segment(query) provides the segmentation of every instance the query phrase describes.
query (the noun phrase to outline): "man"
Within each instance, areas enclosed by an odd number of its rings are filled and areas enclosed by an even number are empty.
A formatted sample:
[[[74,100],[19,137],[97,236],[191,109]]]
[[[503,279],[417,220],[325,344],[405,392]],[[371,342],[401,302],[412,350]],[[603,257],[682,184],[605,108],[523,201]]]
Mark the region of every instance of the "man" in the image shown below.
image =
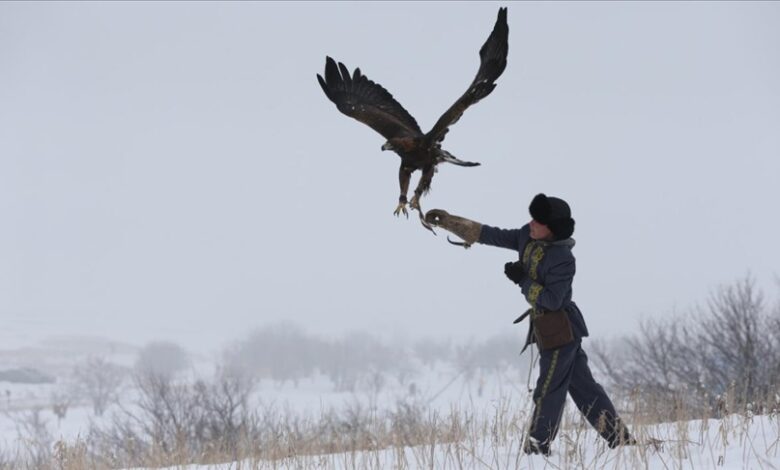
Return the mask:
[[[520,287],[531,308],[516,323],[529,316],[531,323],[524,349],[535,341],[540,351],[540,370],[533,396],[534,408],[528,438],[524,444],[524,452],[549,455],[551,442],[555,438],[568,392],[579,409],[611,447],[636,443],[618,416],[614,406],[602,387],[593,378],[580,340],[589,334],[582,315],[572,298],[572,284],[575,271],[575,258],[572,253],[574,224],[568,203],[561,199],[539,194],[532,200],[529,209],[532,220],[521,228],[508,230],[485,225],[435,209],[426,214],[426,222],[445,229],[461,237],[467,246],[476,242],[483,244],[517,250],[520,261],[505,263],[505,275]]]

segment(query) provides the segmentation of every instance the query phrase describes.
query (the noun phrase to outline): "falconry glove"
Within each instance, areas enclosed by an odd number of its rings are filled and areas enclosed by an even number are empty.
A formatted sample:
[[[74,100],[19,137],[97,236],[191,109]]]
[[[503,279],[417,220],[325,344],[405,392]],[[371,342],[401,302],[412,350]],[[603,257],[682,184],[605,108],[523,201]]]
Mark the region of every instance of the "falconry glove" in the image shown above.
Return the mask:
[[[526,274],[522,265],[522,262],[518,261],[514,262],[507,262],[504,268],[504,272],[508,279],[518,285],[522,285],[522,284],[526,277]]]
[[[449,214],[448,212],[438,209],[432,209],[426,213],[425,219],[429,224],[443,228],[458,236],[464,241],[466,245],[470,245],[478,241],[481,234],[482,224],[465,218]]]

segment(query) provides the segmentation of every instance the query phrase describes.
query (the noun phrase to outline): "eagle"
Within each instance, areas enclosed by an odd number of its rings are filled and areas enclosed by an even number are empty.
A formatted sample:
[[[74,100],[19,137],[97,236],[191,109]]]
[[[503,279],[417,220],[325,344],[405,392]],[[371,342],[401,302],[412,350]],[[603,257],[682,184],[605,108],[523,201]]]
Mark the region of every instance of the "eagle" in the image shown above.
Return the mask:
[[[344,64],[326,56],[324,76],[317,74],[318,81],[328,99],[334,103],[340,112],[369,126],[387,139],[380,149],[394,151],[401,159],[399,171],[400,195],[394,213],[397,217],[402,212],[408,219],[407,202],[411,209],[419,211],[421,223],[432,232],[431,226],[425,221],[420,203],[420,198],[430,190],[433,176],[439,163],[446,162],[465,167],[477,166],[481,163],[461,160],[442,148],[442,143],[450,127],[458,121],[467,108],[489,95],[496,86],[495,82],[506,68],[508,48],[507,8],[500,8],[492,31],[479,51],[480,65],[475,77],[464,94],[442,114],[431,130],[424,134],[413,116],[384,88],[361,73],[357,67],[351,75]],[[406,201],[412,172],[421,170],[421,176],[411,201]]]

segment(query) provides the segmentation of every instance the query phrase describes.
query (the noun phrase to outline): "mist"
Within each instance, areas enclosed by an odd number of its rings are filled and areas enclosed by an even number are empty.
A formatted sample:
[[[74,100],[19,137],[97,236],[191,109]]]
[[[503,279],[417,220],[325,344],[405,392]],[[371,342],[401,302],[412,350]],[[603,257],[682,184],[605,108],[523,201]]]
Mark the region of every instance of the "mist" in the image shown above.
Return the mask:
[[[423,229],[415,218],[393,218],[398,192],[396,155],[380,151],[382,136],[338,112],[315,82],[329,54],[389,89],[426,131],[467,87],[478,66],[478,53],[501,3],[0,3],[0,183],[0,309],[4,347],[24,346],[60,336],[102,337],[140,347],[152,341],[170,341],[192,351],[215,352],[266,326],[290,320],[315,336],[334,340],[357,330],[387,338],[481,340],[503,333],[522,335],[510,322],[526,308],[521,292],[503,277],[503,264],[517,253],[479,246],[464,251]],[[762,289],[775,290],[780,249],[770,238],[780,227],[774,204],[780,199],[780,53],[780,4],[760,3],[510,3],[508,66],[491,96],[469,109],[448,134],[445,147],[458,157],[483,163],[477,168],[441,166],[422,208],[439,208],[507,229],[527,223],[530,198],[540,192],[565,198],[573,210],[578,267],[573,293],[593,335],[604,338],[635,331],[642,319],[688,308],[722,285],[751,272]]]

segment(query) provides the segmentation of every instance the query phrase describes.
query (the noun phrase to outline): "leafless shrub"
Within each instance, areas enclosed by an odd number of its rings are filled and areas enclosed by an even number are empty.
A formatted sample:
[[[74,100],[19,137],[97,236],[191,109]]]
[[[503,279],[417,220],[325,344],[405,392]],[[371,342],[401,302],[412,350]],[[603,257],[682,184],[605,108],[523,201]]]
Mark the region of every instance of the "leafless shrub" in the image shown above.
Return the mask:
[[[242,443],[246,442],[253,425],[252,415],[247,403],[254,384],[251,379],[234,369],[220,368],[213,381],[199,380],[192,383],[174,380],[170,375],[153,373],[137,374],[134,380],[140,396],[131,408],[123,408],[121,413],[114,414],[110,426],[92,428],[89,439],[94,453],[103,456],[105,465],[140,463],[151,464],[174,464],[181,461],[202,460],[204,455],[236,458],[240,453]]]
[[[527,405],[503,399],[486,408],[463,410],[453,408],[447,415],[430,410],[422,401],[409,397],[400,397],[391,409],[379,410],[357,399],[340,409],[329,409],[312,416],[269,405],[244,412],[240,407],[224,406],[222,416],[247,417],[243,425],[240,420],[217,419],[213,422],[232,422],[235,429],[244,428],[232,437],[233,444],[225,445],[216,434],[188,434],[166,452],[142,431],[147,415],[139,413],[122,421],[130,433],[117,432],[125,439],[111,440],[96,432],[73,443],[57,442],[49,460],[6,459],[8,468],[74,470],[100,468],[153,467],[182,467],[192,464],[208,465],[229,462],[228,468],[376,468],[525,468],[533,464],[520,450],[531,411]],[[555,468],[654,468],[653,463],[669,468],[688,468],[697,461],[712,462],[733,442],[740,441],[748,456],[752,451],[758,459],[750,462],[768,462],[777,459],[777,423],[768,420],[751,427],[751,413],[732,415],[720,420],[702,420],[698,424],[682,421],[656,427],[632,417],[628,424],[636,438],[649,444],[610,451],[589,426],[582,424],[583,419],[576,409],[569,406],[551,457],[544,461]],[[197,396],[199,386],[189,384],[193,396]],[[181,429],[195,429],[196,419]],[[222,403],[240,403],[241,399],[230,399]],[[133,455],[125,450],[133,447],[137,450]],[[197,412],[190,415],[197,418],[205,416]],[[654,445],[652,437],[663,439]],[[243,395],[229,392],[230,397]]]
[[[74,368],[74,379],[75,393],[86,397],[91,401],[94,413],[98,416],[102,416],[108,405],[116,399],[117,390],[121,385],[126,373],[124,368],[115,364],[111,363],[100,357],[92,357]]]
[[[199,422],[193,437],[198,441],[212,443],[209,450],[221,454],[237,456],[243,440],[250,435],[254,422],[248,401],[254,387],[254,380],[250,377],[235,369],[220,368],[217,373],[216,380],[212,382],[198,381],[195,385],[196,406],[200,411]]]
[[[452,438],[452,429],[460,429],[436,414],[429,412],[420,397],[400,398],[393,409],[381,412],[373,405],[357,400],[338,410],[330,409],[313,418],[270,406],[252,408],[248,403],[253,384],[248,378],[223,367],[212,382],[201,380],[193,383],[175,382],[165,377],[150,375],[137,378],[140,396],[135,406],[113,416],[112,423],[101,428],[93,427],[87,440],[92,460],[100,466],[124,466],[173,465],[189,462],[208,464],[245,458],[272,460],[287,458],[293,455],[309,455],[338,452],[350,452],[394,446],[416,445],[427,442],[442,442]]]
[[[430,436],[432,429],[430,420],[426,420],[426,407],[418,400],[401,399],[396,402],[395,409],[389,412],[390,427],[393,438],[392,444],[396,446],[408,446],[420,444],[419,436]]]
[[[21,444],[19,455],[15,461],[15,465],[19,465],[25,468],[31,468],[45,470],[51,468],[52,448],[53,438],[49,430],[47,421],[41,417],[41,408],[36,408],[27,412],[16,415],[13,417],[17,432],[18,440]]]
[[[290,435],[294,448],[301,449],[326,449],[330,452],[338,452],[344,449],[367,449],[374,448],[377,444],[383,431],[380,427],[380,419],[375,410],[356,400],[348,404],[341,410],[330,409],[321,415],[320,420],[305,422],[303,427],[298,427],[295,432]]]
[[[752,278],[746,278],[712,293],[705,307],[694,310],[688,316],[644,321],[641,325],[639,334],[625,339],[610,348],[603,345],[595,349],[595,357],[608,374],[613,386],[628,395],[633,394],[642,397],[647,406],[659,408],[645,411],[672,418],[683,408],[700,413],[712,411],[719,415],[726,410],[724,396],[737,407],[759,400],[778,388],[780,377],[780,321],[776,311],[768,309]]]

